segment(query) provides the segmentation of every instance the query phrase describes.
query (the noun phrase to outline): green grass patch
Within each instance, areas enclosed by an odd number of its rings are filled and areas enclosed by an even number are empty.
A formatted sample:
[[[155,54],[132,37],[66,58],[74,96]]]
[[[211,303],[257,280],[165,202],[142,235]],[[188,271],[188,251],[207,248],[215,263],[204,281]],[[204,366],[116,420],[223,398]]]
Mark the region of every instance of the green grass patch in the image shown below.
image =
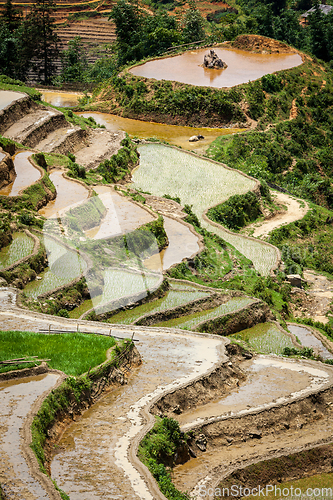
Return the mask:
[[[8,90],[12,91],[23,92],[29,95],[32,99],[36,101],[40,101],[41,99],[42,94],[34,88],[29,87],[19,80],[15,80],[9,77],[4,75],[0,75],[0,89],[3,90]]]
[[[9,331],[0,331],[0,361],[27,356],[37,356],[41,359],[50,359],[48,365],[52,368],[60,370],[69,375],[76,376],[88,371],[90,367],[93,367],[102,363],[106,360],[106,351],[111,347],[115,345],[115,339],[108,337],[84,334],[82,333],[45,335],[31,332]]]

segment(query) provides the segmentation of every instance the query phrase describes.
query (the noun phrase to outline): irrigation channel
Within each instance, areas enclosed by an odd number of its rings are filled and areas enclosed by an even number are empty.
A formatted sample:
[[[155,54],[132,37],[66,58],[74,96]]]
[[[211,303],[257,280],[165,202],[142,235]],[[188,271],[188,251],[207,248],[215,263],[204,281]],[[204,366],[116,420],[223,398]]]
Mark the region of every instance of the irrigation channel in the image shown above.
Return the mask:
[[[48,327],[102,334],[129,337],[134,332],[144,363],[131,374],[127,384],[105,395],[64,432],[51,464],[52,477],[72,500],[135,498],[147,500],[164,498],[152,478],[136,457],[138,443],[155,419],[149,412],[150,406],[164,395],[189,384],[223,364],[233,366],[226,352],[227,338],[181,330],[193,328],[205,319],[251,305],[253,298],[235,297],[214,309],[204,311],[194,317],[187,315],[170,329],[164,323],[154,327],[126,325],[151,311],[146,304],[125,314],[119,313],[116,324],[61,318],[24,310],[16,306],[16,290],[3,288],[0,292],[0,320],[2,329],[38,331]],[[155,217],[152,212],[136,204],[110,188],[96,187],[97,196],[91,198],[88,188],[63,176],[59,169],[50,173],[57,189],[57,198],[40,212],[47,217],[45,234],[38,237],[44,241],[48,254],[49,268],[24,290],[29,296],[36,297],[85,274],[89,285],[88,260],[103,252],[108,256],[122,255],[123,247],[107,247],[108,239],[129,234]],[[166,194],[180,197],[182,205],[190,204],[203,226],[219,235],[252,261],[256,269],[263,275],[268,275],[278,259],[277,249],[258,240],[237,235],[210,223],[205,215],[208,208],[224,201],[233,194],[246,192],[256,187],[255,180],[225,166],[175,148],[154,144],[140,145],[140,166],[133,172],[133,186],[159,196]],[[232,419],[245,417],[294,403],[333,385],[333,368],[308,361],[282,360],[272,356],[259,355],[240,364],[244,377],[232,386],[227,394],[173,415],[185,430],[195,429]],[[4,431],[1,438],[1,481],[5,493],[11,498],[25,497],[29,500],[51,498],[34,470],[28,467],[20,427],[31,407],[44,392],[56,383],[56,376],[49,375],[33,380],[23,380],[19,383],[0,383],[0,395],[4,409],[0,422]],[[121,297],[146,293],[162,280],[162,271],[199,251],[199,239],[181,221],[165,217],[165,226],[169,239],[169,247],[157,258],[156,246],[152,245],[140,257],[140,263],[131,254],[121,267],[110,266],[102,269],[104,288],[103,294],[95,294],[91,304],[85,304],[81,312],[86,313],[90,306],[108,305]],[[206,452],[175,468],[175,484],[182,490],[195,490],[198,484],[214,484],[224,468],[246,459],[258,460],[266,454],[287,453],[298,446],[310,447],[320,442],[332,441],[332,425],[324,418],[318,422],[311,421],[302,432],[302,426],[280,437],[278,443],[275,434],[263,435],[258,445],[246,440],[241,446],[219,447],[213,443]],[[252,330],[243,332],[241,340],[264,352],[267,348],[267,337],[273,338],[278,355],[283,347],[295,345],[296,339],[315,347],[326,357],[326,346],[308,329],[301,332],[289,324],[290,336],[272,324],[265,324]],[[167,295],[156,306],[154,313],[208,295],[208,288],[173,282]],[[101,203],[103,209],[97,223],[76,234],[71,233],[71,216],[85,203]],[[22,250],[24,237],[16,234],[10,248],[4,249],[0,264],[4,267],[31,248]],[[168,134],[174,137],[188,132],[177,127]],[[101,242],[103,246],[89,254],[87,246]],[[12,96],[10,101],[0,93],[3,108],[19,96]],[[104,114],[100,119],[112,128]],[[183,237],[186,244],[178,245]],[[14,456],[12,449],[19,450]]]

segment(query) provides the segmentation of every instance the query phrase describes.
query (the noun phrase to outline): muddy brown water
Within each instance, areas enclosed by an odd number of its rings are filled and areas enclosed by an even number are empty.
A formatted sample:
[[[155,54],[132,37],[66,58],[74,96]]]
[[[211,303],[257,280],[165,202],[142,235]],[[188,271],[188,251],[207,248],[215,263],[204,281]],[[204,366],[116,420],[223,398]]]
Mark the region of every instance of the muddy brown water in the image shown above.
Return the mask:
[[[55,200],[51,201],[38,212],[45,217],[52,217],[58,212],[76,203],[83,201],[89,197],[89,191],[85,186],[76,182],[64,178],[61,170],[53,170],[49,176],[55,187],[56,187],[57,195]]]
[[[52,374],[42,375],[7,381],[0,382],[0,426],[1,430],[0,441],[0,477],[2,488],[7,498],[23,498],[26,500],[41,500],[50,498],[42,486],[31,474],[22,452],[22,438],[21,434],[24,420],[36,399],[48,389],[54,386],[60,375]]]
[[[299,65],[303,62],[300,55],[295,53],[287,54],[270,54],[252,53],[238,49],[214,48],[215,51],[220,58],[227,63],[228,67],[225,69],[210,69],[202,67],[204,55],[209,53],[210,48],[188,51],[180,55],[167,58],[153,60],[132,68],[129,70],[133,75],[160,80],[170,80],[192,85],[214,87],[218,88],[223,87],[231,87],[261,78],[263,75],[291,68]]]
[[[216,401],[194,409],[175,417],[179,422],[184,431],[195,423],[199,423],[219,415],[233,415],[253,407],[258,407],[269,404],[287,396],[303,391],[310,386],[317,383],[322,379],[325,373],[324,371],[313,372],[294,363],[281,360],[274,360],[260,356],[254,360],[248,361],[242,364],[242,368],[246,371],[247,379],[236,389],[228,395]]]
[[[6,91],[0,90],[0,110],[3,109],[10,104],[15,101],[26,96],[25,94],[18,92]]]
[[[222,135],[228,135],[244,131],[246,129],[228,128],[200,128],[172,125],[142,121],[133,119],[125,118],[106,113],[91,113],[77,113],[86,118],[93,117],[98,124],[103,125],[109,130],[113,131],[122,130],[126,132],[132,137],[137,137],[141,139],[155,138],[186,149],[201,152],[205,150],[211,142]],[[189,138],[198,134],[202,135],[205,139],[195,142],[189,142]]]
[[[83,95],[79,93],[63,92],[54,92],[50,91],[40,90],[42,94],[42,100],[54,106],[59,107],[73,107],[77,105],[79,100]]]
[[[14,157],[14,164],[16,175],[15,180],[10,184],[6,186],[0,190],[0,195],[9,196],[17,196],[19,192],[31,185],[41,178],[41,174],[39,170],[30,163],[29,158],[33,153],[32,151],[23,151],[25,152],[17,153]]]
[[[136,338],[140,339],[140,352],[144,360],[143,365],[130,377],[128,384],[106,395],[65,431],[59,443],[58,451],[51,464],[52,478],[56,480],[60,487],[69,494],[71,500],[112,499],[137,498],[148,500],[153,498],[137,472],[127,460],[127,448],[131,439],[142,427],[141,420],[138,416],[139,409],[149,402],[152,397],[162,392],[167,385],[175,386],[178,380],[190,379],[204,371],[217,359],[216,346],[219,341],[205,340],[189,336],[169,335],[155,333],[151,336],[145,332],[136,334]]]

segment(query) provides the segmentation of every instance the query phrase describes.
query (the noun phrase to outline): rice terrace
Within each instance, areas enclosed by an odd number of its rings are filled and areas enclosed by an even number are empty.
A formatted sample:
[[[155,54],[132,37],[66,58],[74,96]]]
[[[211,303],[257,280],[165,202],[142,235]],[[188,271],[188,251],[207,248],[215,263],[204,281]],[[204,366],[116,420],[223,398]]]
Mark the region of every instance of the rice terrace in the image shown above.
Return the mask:
[[[309,0],[187,0],[96,0],[87,2],[64,0],[0,1],[0,500],[188,500],[257,497],[273,499],[328,499],[333,497],[333,78],[333,2]]]

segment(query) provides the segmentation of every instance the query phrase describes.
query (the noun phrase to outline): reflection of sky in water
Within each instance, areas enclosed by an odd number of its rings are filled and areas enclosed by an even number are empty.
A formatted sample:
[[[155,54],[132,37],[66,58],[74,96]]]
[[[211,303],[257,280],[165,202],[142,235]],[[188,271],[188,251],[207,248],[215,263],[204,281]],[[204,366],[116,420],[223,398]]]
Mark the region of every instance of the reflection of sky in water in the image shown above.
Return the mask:
[[[13,183],[6,186],[0,190],[0,195],[11,196],[17,196],[21,190],[26,188],[37,181],[41,176],[40,171],[32,165],[28,159],[33,153],[32,151],[24,151],[15,155],[14,160],[14,164],[16,176]]]
[[[28,377],[23,379],[0,382],[0,406],[2,410],[0,418],[0,425],[8,429],[1,433],[0,444],[1,455],[4,460],[8,459],[9,464],[9,468],[4,467],[2,471],[2,482],[4,486],[6,494],[6,498],[11,498],[15,495],[24,498],[43,500],[49,499],[49,497],[40,484],[31,475],[27,464],[21,453],[21,438],[20,434],[24,419],[30,410],[32,405],[41,394],[46,390],[54,386],[59,376],[54,374],[47,374],[34,377]],[[12,470],[15,474],[15,481],[12,480],[11,474]]]
[[[7,106],[12,102],[21,98],[26,97],[25,94],[17,92],[7,91],[0,90],[0,110],[5,108]]]
[[[81,95],[77,95],[72,93],[68,93],[62,92],[63,93],[50,92],[42,91],[42,100],[57,107],[73,107],[77,105],[78,103],[78,99],[83,96]]]
[[[310,330],[306,328],[301,326],[294,325],[288,324],[288,330],[296,336],[300,341],[303,346],[313,348],[317,350],[323,359],[333,359],[333,353],[329,352],[320,340],[315,337]]]

